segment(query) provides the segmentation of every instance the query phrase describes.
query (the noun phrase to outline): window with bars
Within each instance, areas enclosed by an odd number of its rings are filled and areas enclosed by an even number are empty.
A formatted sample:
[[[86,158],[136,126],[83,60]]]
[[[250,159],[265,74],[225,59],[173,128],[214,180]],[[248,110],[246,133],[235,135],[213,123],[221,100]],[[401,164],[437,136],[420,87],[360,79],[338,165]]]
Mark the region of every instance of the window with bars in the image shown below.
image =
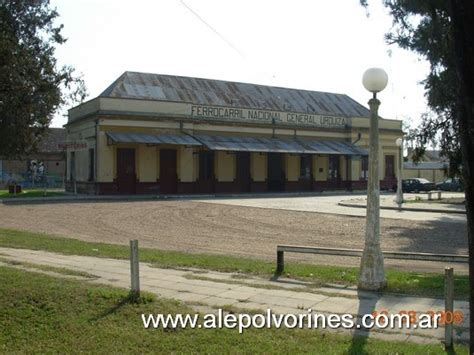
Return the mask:
[[[339,156],[329,156],[329,164],[328,177],[330,180],[334,180],[339,179]]]
[[[300,177],[301,179],[310,180],[312,175],[312,156],[308,155],[302,155],[300,159]]]
[[[199,179],[202,180],[208,180],[213,178],[214,176],[214,152],[212,151],[201,151],[199,154]]]

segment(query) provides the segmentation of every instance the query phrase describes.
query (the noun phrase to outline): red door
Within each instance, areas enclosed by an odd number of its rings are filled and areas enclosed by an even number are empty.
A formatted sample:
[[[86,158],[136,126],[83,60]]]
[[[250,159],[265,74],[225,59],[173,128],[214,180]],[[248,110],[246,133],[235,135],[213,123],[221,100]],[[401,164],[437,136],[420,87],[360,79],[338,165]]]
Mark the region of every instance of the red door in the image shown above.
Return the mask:
[[[199,192],[204,193],[213,193],[215,189],[214,161],[214,151],[199,151],[199,171],[198,188]]]
[[[160,149],[160,192],[164,194],[171,194],[177,192],[177,151],[173,149]]]
[[[250,153],[246,152],[238,152],[236,156],[237,160],[237,182],[239,186],[239,192],[250,192],[251,179],[250,174]]]
[[[385,176],[386,180],[387,178],[391,179],[395,178],[394,165],[394,156],[392,155],[386,155],[385,158]]]
[[[136,194],[136,182],[135,159],[135,149],[131,149],[117,148],[117,182],[118,192],[121,194]]]

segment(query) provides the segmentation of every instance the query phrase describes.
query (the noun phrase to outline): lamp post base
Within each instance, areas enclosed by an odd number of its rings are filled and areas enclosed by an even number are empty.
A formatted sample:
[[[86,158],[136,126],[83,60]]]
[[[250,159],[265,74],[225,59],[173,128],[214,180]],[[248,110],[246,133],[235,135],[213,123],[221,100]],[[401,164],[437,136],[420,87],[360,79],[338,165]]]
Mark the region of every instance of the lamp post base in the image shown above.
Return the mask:
[[[375,291],[379,291],[383,290],[386,286],[386,281],[380,281],[375,283],[371,281],[372,282],[365,282],[361,280],[359,280],[358,287],[359,290]]]
[[[382,252],[379,245],[366,245],[361,262],[360,273],[358,285],[358,289],[365,290],[378,291],[383,289],[386,285],[384,270],[384,261]]]

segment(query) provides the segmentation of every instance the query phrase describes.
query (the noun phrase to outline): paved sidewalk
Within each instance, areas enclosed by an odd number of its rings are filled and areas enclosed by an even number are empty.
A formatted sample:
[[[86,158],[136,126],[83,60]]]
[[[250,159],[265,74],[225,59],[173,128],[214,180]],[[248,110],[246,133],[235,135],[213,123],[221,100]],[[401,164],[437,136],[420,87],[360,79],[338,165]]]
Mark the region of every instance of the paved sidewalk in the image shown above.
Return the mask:
[[[361,315],[377,311],[387,310],[391,314],[403,311],[415,311],[420,314],[429,311],[440,311],[444,309],[444,301],[440,299],[413,297],[390,294],[383,295],[374,293],[360,292],[353,288],[329,287],[312,288],[307,284],[295,280],[285,279],[274,281],[242,275],[193,269],[189,270],[165,269],[155,268],[145,263],[140,263],[141,289],[163,297],[177,299],[189,304],[197,311],[206,312],[216,312],[219,307],[230,307],[244,310],[262,310],[271,309],[274,313],[289,314],[306,314],[309,307],[313,312],[327,314],[332,313]],[[47,252],[22,249],[0,248],[0,265],[12,265],[1,262],[1,258],[22,262],[67,268],[73,270],[85,272],[98,276],[89,282],[128,288],[130,284],[129,261],[113,259],[65,255]],[[338,331],[389,340],[408,341],[422,343],[439,343],[444,337],[444,328],[426,330],[418,329],[374,330],[368,332],[363,329]],[[455,340],[464,342],[468,341],[468,331],[469,308],[468,302],[457,301],[454,309],[464,312],[464,322],[455,328]]]
[[[341,201],[354,200],[359,200],[362,204],[366,198],[366,193],[355,193],[350,194],[332,195],[289,197],[282,196],[267,198],[253,198],[243,196],[239,198],[196,199],[195,201],[200,202],[218,204],[285,210],[353,216],[362,217],[366,217],[366,209],[359,205],[352,206],[340,205]],[[466,215],[459,213],[444,213],[428,211],[418,211],[403,210],[401,211],[397,208],[392,210],[388,209],[381,209],[380,214],[381,218],[400,219],[418,221],[433,221],[455,223],[466,223]],[[381,201],[392,201],[396,198],[394,193],[383,193],[381,196]],[[461,195],[458,193],[450,193],[449,196],[456,196]],[[408,197],[413,198],[412,194],[404,194]],[[418,203],[412,203],[409,205],[418,205]]]
[[[60,196],[24,197],[12,197],[0,199],[0,203],[8,205],[21,204],[38,204],[80,202],[123,202],[138,201],[161,200],[190,200],[199,199],[256,198],[270,198],[311,197],[326,196],[353,195],[359,195],[360,191],[352,193],[347,191],[330,191],[328,192],[272,192],[250,193],[229,193],[207,194],[159,194],[153,195],[143,194],[121,195],[99,195],[77,194],[67,192]]]

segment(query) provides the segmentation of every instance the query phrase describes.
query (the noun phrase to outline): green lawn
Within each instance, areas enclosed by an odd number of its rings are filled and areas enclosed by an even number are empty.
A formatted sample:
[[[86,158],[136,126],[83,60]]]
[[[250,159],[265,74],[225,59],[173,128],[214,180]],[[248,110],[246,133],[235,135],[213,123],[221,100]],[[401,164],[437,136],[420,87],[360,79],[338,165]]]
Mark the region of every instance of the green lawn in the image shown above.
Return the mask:
[[[271,277],[275,270],[275,263],[262,260],[229,256],[198,254],[160,250],[156,249],[140,248],[140,261],[149,262],[158,267],[191,267],[228,272],[240,272]],[[125,245],[116,245],[100,243],[94,243],[30,232],[5,229],[0,229],[0,246],[41,250],[73,255],[83,255],[124,259],[129,258],[129,247]],[[444,274],[437,274],[408,272],[386,269],[387,287],[386,291],[405,294],[442,297],[444,290]],[[336,283],[346,285],[353,285],[357,284],[358,268],[328,266],[288,262],[286,266],[286,273],[292,277],[308,280],[317,285],[329,283]],[[459,275],[455,277],[455,298],[460,299],[468,299],[469,292],[468,276]]]
[[[48,196],[46,197],[57,196],[61,196],[65,195],[65,193],[60,191],[52,191],[48,190],[47,189],[46,194],[44,189],[26,189],[28,190],[23,190],[22,193],[16,194],[11,194],[6,190],[0,190],[0,199],[13,198],[30,198],[43,197]]]
[[[0,267],[0,353],[113,353],[216,353],[220,354],[235,353],[283,353],[365,354],[444,354],[442,345],[424,345],[409,343],[391,342],[352,337],[316,330],[264,329],[247,329],[241,336],[237,330],[219,329],[144,329],[141,318],[141,313],[184,314],[195,314],[189,307],[176,301],[156,298],[145,293],[137,304],[130,302],[126,290],[90,284],[84,282],[60,279],[49,276],[17,270],[9,267]],[[467,354],[467,347],[455,346],[458,353]]]

